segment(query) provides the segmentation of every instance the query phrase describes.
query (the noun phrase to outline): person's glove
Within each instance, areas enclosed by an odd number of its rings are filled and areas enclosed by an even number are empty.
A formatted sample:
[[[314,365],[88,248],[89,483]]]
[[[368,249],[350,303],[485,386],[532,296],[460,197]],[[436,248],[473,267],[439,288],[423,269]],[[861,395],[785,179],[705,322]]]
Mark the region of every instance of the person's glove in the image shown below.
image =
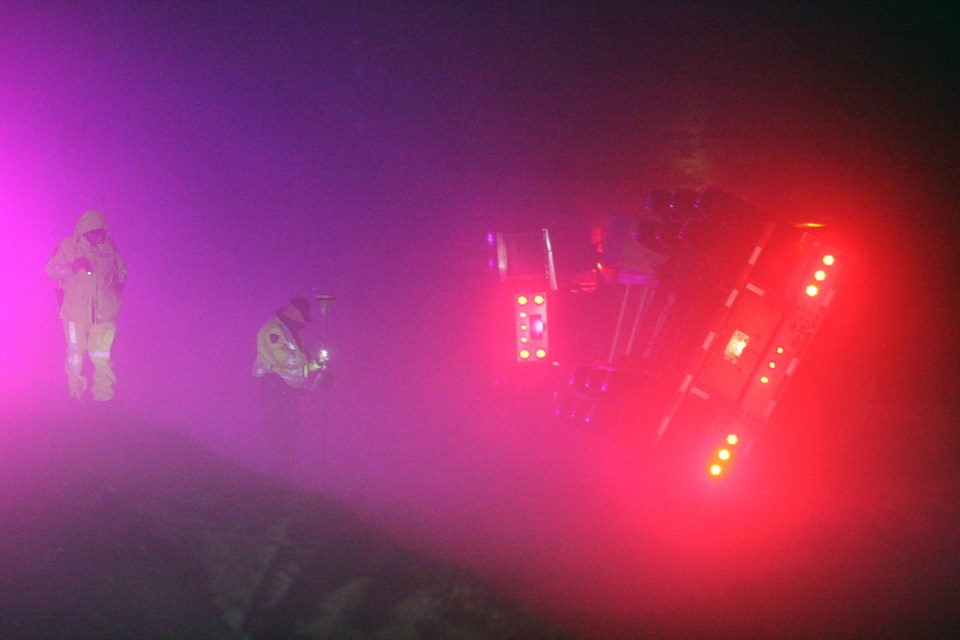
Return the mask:
[[[81,257],[82,258],[78,258],[71,263],[71,267],[74,273],[82,272],[88,275],[92,273],[92,266],[89,259]]]

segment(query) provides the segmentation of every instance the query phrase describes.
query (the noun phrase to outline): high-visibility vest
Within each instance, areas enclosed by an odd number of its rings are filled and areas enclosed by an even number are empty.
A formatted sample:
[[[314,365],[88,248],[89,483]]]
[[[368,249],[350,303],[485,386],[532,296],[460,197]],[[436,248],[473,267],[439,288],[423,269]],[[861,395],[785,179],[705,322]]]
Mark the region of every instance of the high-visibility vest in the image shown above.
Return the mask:
[[[258,335],[258,351],[251,373],[258,378],[270,373],[278,374],[290,387],[305,388],[309,366],[309,359],[290,329],[278,316],[273,316],[261,329]]]

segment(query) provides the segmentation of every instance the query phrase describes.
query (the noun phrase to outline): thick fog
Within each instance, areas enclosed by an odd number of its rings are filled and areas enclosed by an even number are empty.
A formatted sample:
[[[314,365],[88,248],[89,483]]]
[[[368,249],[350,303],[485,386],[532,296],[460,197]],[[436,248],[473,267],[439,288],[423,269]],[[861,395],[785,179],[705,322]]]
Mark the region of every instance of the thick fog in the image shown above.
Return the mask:
[[[0,211],[3,235],[0,400],[7,417],[67,406],[63,335],[45,263],[85,210],[105,212],[111,237],[130,267],[114,347],[117,400],[126,413],[185,434],[201,446],[257,471],[265,465],[252,367],[259,327],[294,296],[334,295],[326,328],[333,384],[310,397],[297,478],[301,485],[342,499],[409,544],[477,569],[545,607],[627,617],[638,611],[670,612],[708,592],[729,590],[738,579],[802,562],[776,542],[823,510],[871,509],[869,496],[832,489],[844,455],[861,471],[892,452],[891,423],[866,454],[846,427],[860,431],[878,403],[915,402],[917,387],[928,421],[944,420],[940,383],[930,371],[939,342],[949,354],[957,343],[937,316],[949,310],[941,294],[954,280],[936,209],[957,204],[931,188],[949,174],[936,144],[950,133],[930,86],[936,65],[906,75],[901,68],[941,50],[914,51],[907,37],[874,20],[860,37],[842,16],[802,10],[741,17],[698,6],[595,10],[541,4],[305,3],[278,9],[259,3],[56,3],[0,7]],[[699,165],[709,182],[792,219],[824,218],[861,266],[839,314],[799,380],[784,438],[768,443],[767,471],[783,485],[737,502],[736,517],[687,510],[685,489],[649,483],[628,438],[560,427],[536,411],[502,410],[487,258],[486,232],[552,230],[561,280],[586,265],[593,221],[640,212],[650,189],[683,187],[670,160],[691,130],[710,157]],[[319,345],[322,322],[315,306],[307,340]],[[935,425],[916,437],[934,442],[943,434]],[[902,291],[909,280],[924,303]],[[890,371],[908,361],[912,375]]]

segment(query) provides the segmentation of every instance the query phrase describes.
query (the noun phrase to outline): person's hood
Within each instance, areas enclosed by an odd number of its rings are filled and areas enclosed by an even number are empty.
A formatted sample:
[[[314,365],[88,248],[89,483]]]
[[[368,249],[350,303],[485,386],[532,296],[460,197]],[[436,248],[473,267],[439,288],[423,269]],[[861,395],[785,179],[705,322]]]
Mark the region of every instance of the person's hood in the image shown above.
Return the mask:
[[[105,215],[100,211],[92,210],[84,213],[77,222],[75,226],[75,235],[79,237],[88,232],[98,229],[102,229],[108,232],[108,225]]]
[[[289,319],[302,326],[310,321],[310,308],[309,301],[302,297],[291,300],[290,303],[278,311],[278,315]]]

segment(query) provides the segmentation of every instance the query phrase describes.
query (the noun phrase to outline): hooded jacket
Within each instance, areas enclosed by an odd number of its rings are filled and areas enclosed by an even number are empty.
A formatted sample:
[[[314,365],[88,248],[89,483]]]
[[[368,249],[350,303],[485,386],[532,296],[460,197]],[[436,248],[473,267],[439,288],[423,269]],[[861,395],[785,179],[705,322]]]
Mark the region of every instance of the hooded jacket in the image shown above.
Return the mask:
[[[84,236],[86,232],[101,229],[108,233],[108,225],[104,213],[97,211],[86,211],[76,223],[73,236],[63,239],[46,266],[46,274],[58,283],[63,293],[59,316],[64,320],[85,321],[93,323],[113,322],[118,314],[120,303],[120,293],[127,275],[127,266],[108,234],[98,245],[92,245]],[[89,274],[84,271],[74,272],[73,265],[78,258],[86,258],[91,266]]]

